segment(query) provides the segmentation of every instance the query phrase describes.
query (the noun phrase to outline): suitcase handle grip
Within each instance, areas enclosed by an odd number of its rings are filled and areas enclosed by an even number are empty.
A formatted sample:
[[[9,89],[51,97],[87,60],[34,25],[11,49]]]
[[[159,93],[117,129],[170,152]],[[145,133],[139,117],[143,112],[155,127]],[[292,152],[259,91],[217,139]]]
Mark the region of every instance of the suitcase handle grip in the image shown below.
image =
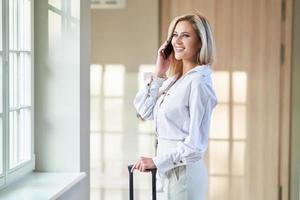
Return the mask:
[[[151,173],[156,173],[157,169],[155,168],[153,169],[147,169],[146,172],[151,171]],[[128,164],[128,169],[129,173],[133,173],[131,172],[133,165],[133,164],[129,165]]]
[[[128,165],[129,177],[129,198],[130,200],[134,200],[133,182],[133,172],[131,171],[133,166],[132,164],[130,165]],[[152,174],[152,200],[156,200],[156,176],[157,170],[156,168],[154,169],[150,169],[146,171],[150,171]]]

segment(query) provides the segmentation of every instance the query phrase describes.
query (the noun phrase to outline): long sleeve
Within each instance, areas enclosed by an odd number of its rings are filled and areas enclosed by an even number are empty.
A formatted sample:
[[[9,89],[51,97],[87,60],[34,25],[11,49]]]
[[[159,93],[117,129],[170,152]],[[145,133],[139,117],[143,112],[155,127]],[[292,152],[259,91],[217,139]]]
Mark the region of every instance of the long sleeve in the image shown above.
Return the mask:
[[[152,76],[149,79],[145,80],[145,84],[143,88],[137,93],[135,98],[134,101],[134,106],[138,114],[144,119],[150,120],[153,119],[153,110],[157,100],[159,92],[159,88],[161,87],[163,83],[166,79]]]
[[[153,158],[153,160],[159,172],[159,173],[163,174],[167,171],[177,166],[186,164],[190,162],[194,162],[202,159],[207,148],[208,144],[208,134],[209,130],[212,111],[215,106],[217,101],[214,93],[210,85],[205,83],[206,82],[197,81],[197,83],[191,83],[191,89],[189,99],[189,112],[190,116],[189,123],[189,131],[188,135],[183,142],[179,142],[176,148],[171,152],[167,154],[157,156]]]

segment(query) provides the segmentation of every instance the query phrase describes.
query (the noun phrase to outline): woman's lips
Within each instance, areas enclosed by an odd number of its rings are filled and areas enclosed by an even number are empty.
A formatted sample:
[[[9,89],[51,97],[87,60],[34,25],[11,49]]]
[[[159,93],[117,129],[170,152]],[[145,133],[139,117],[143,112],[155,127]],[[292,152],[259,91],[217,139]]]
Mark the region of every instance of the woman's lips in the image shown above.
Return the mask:
[[[176,52],[180,52],[184,50],[184,48],[182,47],[176,47],[174,48]]]

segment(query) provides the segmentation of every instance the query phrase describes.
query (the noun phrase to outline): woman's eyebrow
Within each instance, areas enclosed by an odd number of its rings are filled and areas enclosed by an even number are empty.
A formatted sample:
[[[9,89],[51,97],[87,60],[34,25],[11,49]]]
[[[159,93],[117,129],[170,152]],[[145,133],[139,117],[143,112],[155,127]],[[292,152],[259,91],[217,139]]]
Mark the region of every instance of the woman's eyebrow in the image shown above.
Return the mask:
[[[181,32],[181,34],[191,34],[189,32],[183,31],[185,32]],[[177,33],[177,31],[175,31],[172,33]]]

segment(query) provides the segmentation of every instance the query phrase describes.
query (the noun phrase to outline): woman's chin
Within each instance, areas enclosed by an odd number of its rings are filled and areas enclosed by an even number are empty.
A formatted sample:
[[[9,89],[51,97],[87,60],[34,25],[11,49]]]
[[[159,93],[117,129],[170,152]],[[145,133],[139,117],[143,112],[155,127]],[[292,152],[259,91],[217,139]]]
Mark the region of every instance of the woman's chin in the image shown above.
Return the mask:
[[[178,60],[182,60],[182,56],[176,55],[175,54],[175,59]]]

